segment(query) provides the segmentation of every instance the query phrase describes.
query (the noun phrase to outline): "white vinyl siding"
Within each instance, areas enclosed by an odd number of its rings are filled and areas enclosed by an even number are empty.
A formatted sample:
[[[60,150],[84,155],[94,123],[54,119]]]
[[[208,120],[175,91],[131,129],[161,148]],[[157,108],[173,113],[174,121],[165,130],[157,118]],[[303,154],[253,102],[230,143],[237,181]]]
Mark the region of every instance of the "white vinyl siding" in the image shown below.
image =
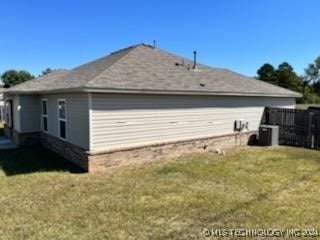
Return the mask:
[[[38,97],[35,95],[12,95],[7,98],[6,97],[6,101],[12,100],[12,113],[11,117],[13,118],[13,127],[17,132],[22,133],[26,133],[35,132],[39,131],[39,110]]]
[[[39,132],[40,128],[40,115],[41,111],[40,108],[39,97],[36,95],[19,95],[19,102],[18,111],[20,115],[20,131],[18,132],[24,133]]]
[[[4,103],[5,102],[1,103],[1,100],[0,103],[0,119],[4,124],[5,120],[5,107]],[[1,104],[2,104],[3,104],[2,106]]]
[[[13,119],[13,127],[16,131],[21,132],[21,120],[20,122],[21,116],[19,107],[20,105],[20,96],[18,95],[14,95],[12,99],[12,112],[11,116]]]
[[[67,123],[66,124],[66,137],[65,141],[71,143],[84,149],[89,149],[89,123],[88,100],[88,94],[69,94],[51,94],[41,95],[40,99],[48,99],[48,134],[52,135],[59,138],[60,137],[59,130],[58,103],[58,99],[65,99],[67,107],[66,114]]]
[[[21,133],[25,133],[38,132],[40,128],[40,118],[39,116],[40,112],[39,108],[40,106],[38,100],[38,96],[36,95],[11,95],[6,98],[6,101],[12,99],[12,109],[13,127],[17,132]]]
[[[249,122],[249,130],[257,130],[262,116],[263,110],[265,106],[292,108],[296,105],[294,98],[273,98],[251,97],[214,97],[180,96],[132,95],[102,94],[92,94],[91,125],[91,150],[108,149],[134,146],[187,139],[214,136],[233,133],[234,129],[234,120],[243,119]]]
[[[3,94],[0,93],[0,120],[4,122],[5,120],[4,111],[5,113],[5,102]]]

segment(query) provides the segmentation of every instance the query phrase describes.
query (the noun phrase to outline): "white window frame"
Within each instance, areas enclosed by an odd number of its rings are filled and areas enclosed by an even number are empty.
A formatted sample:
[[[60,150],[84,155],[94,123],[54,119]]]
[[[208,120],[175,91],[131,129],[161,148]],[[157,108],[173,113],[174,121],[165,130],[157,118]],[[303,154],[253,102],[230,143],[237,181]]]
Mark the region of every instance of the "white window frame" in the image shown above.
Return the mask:
[[[57,99],[57,109],[58,125],[58,135],[59,139],[63,140],[67,140],[67,103],[66,99],[59,98],[61,99]],[[59,109],[59,102],[64,102],[65,104],[65,118],[60,118]],[[65,122],[65,138],[61,137],[60,134],[61,129],[60,128],[60,123],[61,121]]]
[[[5,100],[5,123],[9,128],[13,128],[12,123],[12,113],[13,115],[12,110],[13,106],[8,106],[13,104],[13,100],[10,98]]]
[[[42,115],[41,120],[42,124],[42,128],[41,128],[43,132],[47,133],[48,131],[48,99],[41,99],[41,111]],[[43,102],[46,102],[46,109],[47,113],[45,115],[43,112]],[[44,129],[44,120],[42,119],[46,118],[47,122],[47,130]]]

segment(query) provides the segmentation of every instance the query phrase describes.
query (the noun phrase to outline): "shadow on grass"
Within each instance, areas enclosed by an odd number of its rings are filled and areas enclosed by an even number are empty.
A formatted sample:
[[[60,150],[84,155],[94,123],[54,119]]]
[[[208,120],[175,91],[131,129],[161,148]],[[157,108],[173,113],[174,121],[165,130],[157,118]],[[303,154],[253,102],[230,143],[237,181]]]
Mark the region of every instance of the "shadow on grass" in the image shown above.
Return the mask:
[[[2,169],[8,177],[9,176],[38,172],[43,172],[58,171],[76,173],[83,173],[84,171],[72,163],[65,160],[54,153],[47,150],[41,147],[26,147],[22,148],[8,150],[0,150],[0,170]]]

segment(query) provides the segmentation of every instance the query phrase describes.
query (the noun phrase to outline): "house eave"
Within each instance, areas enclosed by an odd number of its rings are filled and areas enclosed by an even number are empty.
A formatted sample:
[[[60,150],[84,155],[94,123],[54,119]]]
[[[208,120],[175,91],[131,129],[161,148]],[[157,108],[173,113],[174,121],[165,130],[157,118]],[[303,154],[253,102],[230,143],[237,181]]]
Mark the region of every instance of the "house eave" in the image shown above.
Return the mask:
[[[176,91],[164,90],[147,90],[141,89],[143,90],[127,89],[114,89],[94,88],[87,88],[83,89],[85,92],[102,93],[111,93],[142,94],[153,94],[168,95],[166,94],[173,95],[196,95],[217,96],[241,96],[270,97],[274,97],[297,98],[302,97],[301,94],[288,94],[284,95],[280,94],[258,93],[254,93],[232,92],[224,92],[202,91],[180,91],[174,90]]]
[[[101,88],[94,88],[87,87],[83,88],[79,88],[57,89],[53,90],[35,91],[8,91],[4,94],[39,94],[70,93],[82,92],[89,93],[103,93],[126,94],[145,94],[152,95],[156,94],[161,95],[186,95],[221,96],[232,96],[255,97],[269,97],[292,98],[300,98],[303,96],[299,93],[285,94],[261,93],[254,93],[232,92],[224,92],[202,91],[189,91],[167,90],[163,90],[133,89],[123,89]]]

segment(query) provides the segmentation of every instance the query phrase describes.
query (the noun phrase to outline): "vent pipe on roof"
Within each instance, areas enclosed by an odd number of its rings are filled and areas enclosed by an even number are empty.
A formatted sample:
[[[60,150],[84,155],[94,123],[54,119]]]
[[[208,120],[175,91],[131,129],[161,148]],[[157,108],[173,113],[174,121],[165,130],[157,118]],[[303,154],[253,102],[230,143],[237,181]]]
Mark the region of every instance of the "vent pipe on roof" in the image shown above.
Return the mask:
[[[195,70],[197,69],[197,51],[193,51],[194,57],[194,63],[192,68]]]
[[[153,40],[153,49],[156,49],[156,42],[157,41]]]

